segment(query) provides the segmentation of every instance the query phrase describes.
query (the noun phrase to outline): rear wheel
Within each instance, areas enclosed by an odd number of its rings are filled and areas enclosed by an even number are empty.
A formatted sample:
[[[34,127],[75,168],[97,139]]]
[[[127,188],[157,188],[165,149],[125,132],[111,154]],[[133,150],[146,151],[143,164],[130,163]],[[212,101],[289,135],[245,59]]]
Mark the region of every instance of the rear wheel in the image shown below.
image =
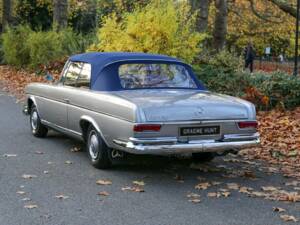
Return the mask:
[[[209,162],[213,160],[215,156],[215,154],[210,152],[205,152],[201,153],[193,153],[192,156],[193,160],[197,162]]]
[[[105,143],[102,138],[98,131],[91,125],[89,126],[87,133],[87,139],[86,143],[87,147],[87,152],[93,166],[99,169],[106,169],[111,167],[112,163],[109,156],[111,150],[110,149]]]
[[[37,110],[36,106],[33,105],[31,109],[30,116],[30,125],[32,133],[35,137],[44,137],[46,136],[48,131],[47,127],[42,124]]]

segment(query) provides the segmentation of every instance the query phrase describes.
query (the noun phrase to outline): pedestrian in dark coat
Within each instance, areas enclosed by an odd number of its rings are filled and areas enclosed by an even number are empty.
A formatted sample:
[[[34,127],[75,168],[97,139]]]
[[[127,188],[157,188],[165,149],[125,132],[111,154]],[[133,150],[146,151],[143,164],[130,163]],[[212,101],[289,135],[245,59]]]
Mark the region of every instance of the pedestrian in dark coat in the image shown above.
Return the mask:
[[[255,52],[253,47],[251,43],[248,43],[248,44],[244,51],[245,63],[245,69],[249,68],[251,73],[253,72],[253,65],[255,57]]]

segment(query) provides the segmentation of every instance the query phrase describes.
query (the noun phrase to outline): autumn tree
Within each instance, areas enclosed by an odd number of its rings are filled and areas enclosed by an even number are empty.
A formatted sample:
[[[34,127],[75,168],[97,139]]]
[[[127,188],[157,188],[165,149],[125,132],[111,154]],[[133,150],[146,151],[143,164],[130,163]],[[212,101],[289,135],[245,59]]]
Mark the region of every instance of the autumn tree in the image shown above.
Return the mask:
[[[68,0],[53,0],[53,22],[57,28],[59,30],[64,28],[67,27],[68,17]]]

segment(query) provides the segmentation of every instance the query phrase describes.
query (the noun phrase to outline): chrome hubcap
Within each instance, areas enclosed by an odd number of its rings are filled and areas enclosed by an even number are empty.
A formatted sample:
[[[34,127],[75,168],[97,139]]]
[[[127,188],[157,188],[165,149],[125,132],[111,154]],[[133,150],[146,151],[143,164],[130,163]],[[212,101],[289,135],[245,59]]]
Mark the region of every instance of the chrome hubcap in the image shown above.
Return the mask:
[[[34,111],[31,116],[31,125],[33,130],[36,130],[38,125],[38,115],[36,111]]]
[[[98,138],[95,132],[93,132],[90,134],[89,143],[89,153],[92,159],[94,160],[98,158],[99,152],[99,145]]]

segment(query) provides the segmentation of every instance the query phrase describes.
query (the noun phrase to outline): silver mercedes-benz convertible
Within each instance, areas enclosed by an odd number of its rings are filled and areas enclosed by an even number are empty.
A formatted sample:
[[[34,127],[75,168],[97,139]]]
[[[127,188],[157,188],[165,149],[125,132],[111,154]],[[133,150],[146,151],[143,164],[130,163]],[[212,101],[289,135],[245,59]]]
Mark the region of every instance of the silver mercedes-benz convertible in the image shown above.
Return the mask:
[[[191,154],[194,159],[200,161],[211,160],[214,156],[249,147],[259,144],[259,135],[257,131],[256,111],[253,104],[238,98],[209,92],[195,76],[190,66],[177,59],[168,56],[137,53],[85,53],[70,57],[66,63],[59,81],[52,84],[33,83],[26,87],[27,100],[23,110],[25,114],[30,115],[30,125],[33,135],[37,137],[45,137],[49,129],[53,129],[82,140],[86,143],[88,156],[95,167],[104,169],[110,167],[114,158],[123,157],[126,153],[141,154],[170,155]]]

